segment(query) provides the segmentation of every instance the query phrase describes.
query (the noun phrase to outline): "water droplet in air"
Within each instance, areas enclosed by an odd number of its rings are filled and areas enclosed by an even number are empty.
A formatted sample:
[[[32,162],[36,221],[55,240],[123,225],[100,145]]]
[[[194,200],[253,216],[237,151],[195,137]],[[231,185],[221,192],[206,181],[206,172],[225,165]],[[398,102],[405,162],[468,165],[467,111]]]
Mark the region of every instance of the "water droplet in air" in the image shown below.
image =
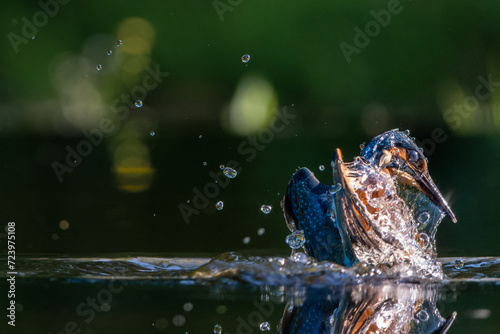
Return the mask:
[[[107,50],[106,53],[108,56],[112,54],[112,50]]]
[[[117,40],[116,42],[116,46],[118,46],[118,47],[122,45],[122,41],[121,40]]]
[[[225,168],[225,166],[224,165],[220,165],[219,168],[219,169],[224,170]]]
[[[139,108],[143,106],[143,104],[142,100],[138,100],[135,102],[135,106],[138,108]]]
[[[202,137],[202,135],[199,135],[198,138],[201,139]]]
[[[460,259],[456,259],[454,263],[454,268],[457,269],[462,269],[464,266],[464,262]]]
[[[424,310],[420,310],[415,314],[415,318],[423,322],[426,322],[429,318],[429,314]]]
[[[261,209],[261,211],[265,214],[269,214],[272,210],[272,206],[270,205],[262,205],[260,209]]]
[[[207,166],[207,162],[205,160],[203,163],[203,166]]]
[[[243,242],[245,244],[249,244],[250,240],[251,240],[250,237],[246,236],[248,237],[244,237]]]
[[[37,36],[32,36],[32,40],[34,40],[36,37]]]
[[[325,166],[324,165],[320,165],[319,168],[320,171],[324,171],[325,170]]]
[[[153,132],[152,130],[150,133],[150,136],[154,136],[155,134],[154,130]]]
[[[360,148],[362,151],[365,147],[365,143],[361,143],[363,144],[360,144]]]
[[[96,67],[97,71],[101,71],[102,67],[102,65],[101,64],[97,64]]]
[[[221,210],[222,210],[224,205],[223,201],[220,201],[216,203],[216,209],[220,211]]]
[[[214,334],[221,334],[222,332],[222,327],[220,325],[216,324],[214,327]]]
[[[263,331],[269,331],[270,329],[271,328],[269,323],[267,322],[262,322],[260,325],[260,330]]]
[[[232,179],[236,177],[237,175],[237,171],[229,167],[225,167],[223,170],[224,175],[229,178]]]
[[[260,228],[257,230],[257,234],[260,236],[261,236],[265,233],[265,229],[264,228]]]
[[[421,224],[425,224],[429,221],[430,217],[430,214],[427,212],[422,212],[418,217],[418,222]]]
[[[300,230],[301,231],[296,231],[290,234],[286,237],[286,243],[288,244],[290,248],[295,249],[302,247],[305,242],[305,239],[304,232]]]
[[[250,59],[250,55],[246,54],[242,56],[241,61],[244,63],[248,63]]]
[[[409,134],[410,136],[410,129],[409,131],[408,129],[404,131],[404,134],[408,136]]]

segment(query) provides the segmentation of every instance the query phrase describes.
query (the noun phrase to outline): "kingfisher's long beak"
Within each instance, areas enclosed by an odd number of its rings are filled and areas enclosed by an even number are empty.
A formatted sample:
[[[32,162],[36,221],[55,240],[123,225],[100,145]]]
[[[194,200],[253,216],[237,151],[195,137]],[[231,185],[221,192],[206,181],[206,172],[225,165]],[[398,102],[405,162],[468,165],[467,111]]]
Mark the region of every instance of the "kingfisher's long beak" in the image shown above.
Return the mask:
[[[413,177],[416,184],[419,189],[437,206],[443,211],[446,216],[448,216],[454,223],[458,222],[454,214],[446,201],[443,196],[440,192],[430,176],[427,171],[419,171],[412,168],[415,174]]]

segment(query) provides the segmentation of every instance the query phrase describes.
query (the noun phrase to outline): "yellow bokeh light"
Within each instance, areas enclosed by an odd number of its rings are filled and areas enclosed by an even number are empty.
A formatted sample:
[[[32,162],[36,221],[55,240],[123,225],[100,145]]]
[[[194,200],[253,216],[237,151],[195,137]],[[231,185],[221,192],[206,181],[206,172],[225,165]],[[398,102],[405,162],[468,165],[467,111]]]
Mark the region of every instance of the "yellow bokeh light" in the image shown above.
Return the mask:
[[[253,134],[265,127],[268,126],[278,106],[278,100],[277,95],[272,85],[264,78],[257,76],[249,76],[242,79],[239,84],[229,107],[229,129],[230,131],[243,136]]]
[[[155,30],[151,24],[145,19],[137,17],[124,19],[118,26],[117,31],[117,36],[122,42],[123,51],[132,55],[141,55],[150,54],[155,38]]]

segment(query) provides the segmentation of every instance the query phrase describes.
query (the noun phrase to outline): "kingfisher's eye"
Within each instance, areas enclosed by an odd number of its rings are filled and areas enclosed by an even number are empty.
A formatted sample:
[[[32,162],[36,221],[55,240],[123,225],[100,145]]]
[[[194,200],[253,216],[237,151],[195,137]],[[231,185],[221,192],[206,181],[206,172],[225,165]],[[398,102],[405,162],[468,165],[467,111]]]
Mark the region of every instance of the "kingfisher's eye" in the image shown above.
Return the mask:
[[[410,152],[409,150],[408,160],[411,162],[415,162],[419,159],[419,155],[418,155],[417,151],[411,150]]]

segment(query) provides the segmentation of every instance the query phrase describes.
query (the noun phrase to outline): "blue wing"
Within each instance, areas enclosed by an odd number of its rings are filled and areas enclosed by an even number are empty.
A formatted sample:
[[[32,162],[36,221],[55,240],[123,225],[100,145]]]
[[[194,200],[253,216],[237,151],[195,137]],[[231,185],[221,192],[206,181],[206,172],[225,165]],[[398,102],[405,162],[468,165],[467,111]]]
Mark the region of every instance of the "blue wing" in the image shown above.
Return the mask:
[[[303,230],[306,240],[303,247],[307,255],[312,257],[320,261],[329,261],[343,265],[347,265],[351,263],[346,261],[342,241],[333,212],[334,207],[333,194],[334,187],[321,184],[307,168],[302,168],[295,173],[289,182],[283,204],[284,213],[287,224],[292,230],[294,225],[296,230]]]

